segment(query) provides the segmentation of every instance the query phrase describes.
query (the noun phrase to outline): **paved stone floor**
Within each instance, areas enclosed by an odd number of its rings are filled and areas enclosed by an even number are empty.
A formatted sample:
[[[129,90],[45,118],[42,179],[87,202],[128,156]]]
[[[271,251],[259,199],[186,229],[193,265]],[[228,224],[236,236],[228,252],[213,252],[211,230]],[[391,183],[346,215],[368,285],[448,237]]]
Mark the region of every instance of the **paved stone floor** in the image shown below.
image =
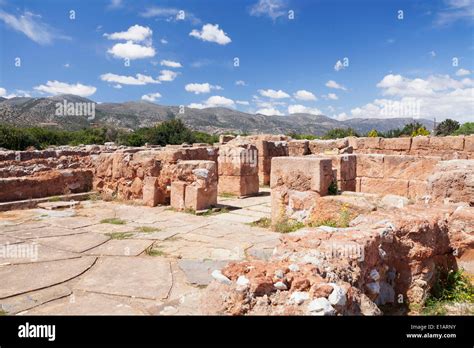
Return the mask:
[[[264,188],[259,196],[240,199],[219,197],[219,204],[227,207],[225,212],[202,216],[172,211],[167,207],[152,208],[115,202],[85,201],[74,207],[57,210],[40,209],[18,210],[0,213],[0,310],[9,314],[51,314],[64,315],[87,314],[140,314],[147,315],[200,314],[199,306],[201,294],[211,279],[210,272],[221,268],[230,261],[252,258],[268,258],[278,242],[279,235],[266,229],[250,226],[251,222],[270,216],[270,192]]]

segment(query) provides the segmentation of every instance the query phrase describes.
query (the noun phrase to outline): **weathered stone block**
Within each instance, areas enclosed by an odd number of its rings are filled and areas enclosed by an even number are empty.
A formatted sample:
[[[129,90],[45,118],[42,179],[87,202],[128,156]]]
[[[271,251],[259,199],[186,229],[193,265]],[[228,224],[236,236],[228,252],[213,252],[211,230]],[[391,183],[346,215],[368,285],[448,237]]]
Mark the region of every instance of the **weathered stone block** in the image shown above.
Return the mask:
[[[170,204],[173,209],[180,210],[184,210],[185,208],[185,195],[187,183],[183,181],[176,181],[171,183],[171,189]]]
[[[376,178],[372,178],[362,177],[361,180],[361,185],[360,192],[370,193],[385,194],[391,194],[403,196],[408,196],[408,180],[386,179]]]
[[[426,180],[432,173],[436,165],[441,159],[440,157],[421,157],[405,155],[385,155],[383,165],[384,169],[383,172],[385,178],[404,179],[408,180],[412,179],[417,180]]]
[[[143,181],[143,203],[148,206],[153,207],[161,203],[162,197],[161,191],[158,185],[158,178],[156,177],[145,177]]]
[[[419,199],[427,195],[427,193],[428,185],[426,180],[421,181],[419,180],[409,180],[408,189],[408,198]]]
[[[276,157],[272,159],[271,182],[270,184],[272,189],[283,185],[290,189],[301,191],[305,191],[309,190],[317,192],[322,196],[327,195],[329,185],[333,182],[332,161],[329,159],[309,156],[304,158],[286,157]]]
[[[383,177],[384,169],[383,163],[384,161],[384,155],[378,154],[374,155],[370,154],[359,154],[356,161],[357,171],[357,177],[381,178]]]
[[[465,136],[464,143],[464,151],[469,153],[474,154],[474,135],[469,135],[471,136]]]
[[[309,141],[307,140],[292,140],[288,142],[288,150],[289,156],[304,156],[309,154],[310,153],[309,148]]]
[[[410,150],[412,138],[410,137],[406,137],[404,138],[382,138],[380,142],[380,146],[382,149],[391,150],[401,150],[406,151]]]
[[[253,195],[259,192],[259,179],[257,175],[241,176],[231,176],[223,175],[219,177],[218,188],[219,194],[232,194],[238,196],[246,196]]]
[[[430,137],[430,147],[433,149],[437,150],[458,151],[462,151],[464,148],[464,136],[446,136],[444,137]]]
[[[208,188],[190,185],[186,186],[185,193],[185,208],[190,209],[195,211],[204,210],[208,209],[217,204],[217,189],[214,187],[208,187]]]

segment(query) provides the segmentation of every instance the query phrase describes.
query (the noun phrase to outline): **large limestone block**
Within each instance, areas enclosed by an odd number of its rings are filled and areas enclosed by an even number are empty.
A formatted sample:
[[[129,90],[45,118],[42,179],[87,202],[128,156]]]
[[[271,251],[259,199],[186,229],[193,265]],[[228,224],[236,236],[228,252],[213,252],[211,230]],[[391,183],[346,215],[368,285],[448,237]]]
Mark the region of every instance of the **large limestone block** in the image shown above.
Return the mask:
[[[208,209],[217,204],[217,187],[203,187],[188,185],[185,189],[185,208],[190,209],[195,211],[204,210]]]
[[[433,172],[435,173],[428,178],[428,192],[433,200],[440,201],[447,199],[453,202],[466,202],[474,205],[474,160],[450,160],[448,161],[440,161]]]
[[[232,194],[238,196],[246,196],[253,195],[259,192],[259,179],[258,175],[240,176],[231,176],[223,175],[219,177],[218,188],[220,194]]]
[[[408,180],[387,179],[375,178],[370,178],[362,177],[361,180],[361,185],[360,192],[370,193],[385,194],[391,194],[403,196],[407,197],[408,193]]]
[[[332,160],[318,157],[306,156],[308,157],[276,157],[272,159],[271,180],[270,186],[273,189],[283,185],[290,189],[301,191],[305,191],[309,190],[317,192],[322,196],[327,195],[329,187],[333,180]]]
[[[358,154],[357,157],[357,177],[381,178],[383,177],[384,169],[383,163],[384,161],[384,155],[378,154]]]
[[[163,195],[162,191],[158,185],[158,177],[145,177],[143,183],[143,203],[148,206],[153,207],[157,205],[163,201]]]
[[[410,137],[405,137],[403,138],[382,138],[380,143],[380,147],[383,149],[388,150],[401,150],[406,151],[410,150],[412,138]]]
[[[447,136],[445,137],[430,137],[430,147],[433,149],[437,150],[458,151],[462,151],[464,148],[464,136]]]
[[[289,156],[302,156],[310,154],[309,147],[309,141],[307,140],[293,140],[288,142],[288,150]]]
[[[441,159],[440,157],[421,157],[405,155],[385,155],[383,165],[383,176],[386,178],[422,180],[426,180],[433,172],[436,165]]]
[[[171,183],[171,192],[170,203],[172,208],[178,210],[184,210],[185,208],[185,194],[187,183],[183,181],[176,181]]]

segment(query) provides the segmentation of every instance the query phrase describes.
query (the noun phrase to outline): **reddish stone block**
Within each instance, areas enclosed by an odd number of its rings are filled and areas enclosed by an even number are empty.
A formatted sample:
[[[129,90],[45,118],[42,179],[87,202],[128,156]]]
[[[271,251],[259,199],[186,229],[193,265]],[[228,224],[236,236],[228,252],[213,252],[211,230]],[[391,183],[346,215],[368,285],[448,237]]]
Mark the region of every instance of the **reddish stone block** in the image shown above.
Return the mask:
[[[373,155],[369,154],[359,154],[356,161],[357,171],[357,177],[381,178],[383,177],[384,169],[383,163],[384,161],[384,155],[378,154]]]
[[[411,137],[406,137],[402,138],[382,138],[380,142],[380,146],[382,149],[389,150],[398,150],[409,151],[411,147],[411,143],[412,139]]]
[[[367,178],[363,177],[361,180],[361,185],[360,192],[381,194],[385,195],[387,194],[391,194],[403,196],[408,196],[408,180],[385,179],[377,178]]]
[[[257,175],[243,176],[228,176],[224,175],[219,177],[218,188],[219,194],[232,194],[238,196],[246,196],[253,195],[259,192],[259,179]]]
[[[208,209],[217,204],[217,189],[214,187],[207,187],[191,186],[186,186],[185,193],[185,208],[190,209],[195,211],[204,210]]]
[[[183,181],[176,181],[171,183],[171,189],[170,204],[173,209],[180,210],[184,210],[185,208],[185,194],[187,183]]]
[[[410,180],[426,180],[433,172],[436,165],[441,159],[440,157],[421,157],[406,155],[385,155],[383,165],[384,169],[383,172],[385,178],[403,179]]]

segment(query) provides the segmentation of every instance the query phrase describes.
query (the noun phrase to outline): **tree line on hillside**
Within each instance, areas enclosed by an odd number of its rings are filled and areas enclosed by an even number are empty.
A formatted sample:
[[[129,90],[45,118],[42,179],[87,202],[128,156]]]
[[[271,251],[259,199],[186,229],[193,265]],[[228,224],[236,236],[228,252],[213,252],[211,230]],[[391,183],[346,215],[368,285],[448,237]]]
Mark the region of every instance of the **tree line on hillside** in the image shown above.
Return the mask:
[[[24,150],[28,148],[43,149],[51,145],[103,144],[107,142],[113,142],[119,145],[134,146],[142,146],[146,144],[159,145],[190,143],[205,143],[212,144],[218,142],[218,135],[214,135],[189,129],[181,120],[175,119],[163,122],[153,127],[140,128],[134,131],[126,131],[108,127],[94,128],[87,128],[77,131],[68,131],[51,128],[35,127],[18,127],[7,125],[0,125],[0,148],[15,150]],[[295,139],[335,139],[350,136],[387,137],[387,138],[408,136],[429,135],[430,133],[421,123],[413,122],[400,129],[391,130],[386,132],[380,132],[374,129],[365,134],[360,134],[351,128],[336,128],[328,131],[320,137],[309,134],[297,134],[293,133],[287,134]],[[461,125],[456,121],[448,119],[438,124],[433,134],[439,136],[469,134],[474,134],[474,122],[469,122]]]

